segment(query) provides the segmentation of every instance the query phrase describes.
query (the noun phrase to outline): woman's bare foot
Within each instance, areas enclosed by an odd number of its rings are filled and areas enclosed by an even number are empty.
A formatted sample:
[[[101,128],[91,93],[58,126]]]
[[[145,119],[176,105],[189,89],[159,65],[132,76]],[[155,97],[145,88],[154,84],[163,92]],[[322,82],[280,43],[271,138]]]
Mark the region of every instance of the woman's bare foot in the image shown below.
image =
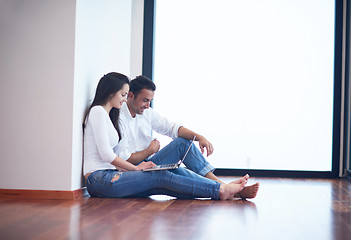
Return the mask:
[[[241,184],[242,183],[245,181],[247,182],[249,178],[249,176],[247,173],[246,175],[234,181],[230,182],[231,183]]]
[[[235,194],[234,197],[239,198],[245,199],[248,198],[255,198],[259,189],[259,182],[256,183],[250,186],[245,187],[240,191]]]
[[[247,181],[243,181],[242,183],[237,183],[221,184],[220,189],[219,196],[221,201],[222,200],[229,200],[233,199],[234,195],[241,191],[242,191],[245,186]]]

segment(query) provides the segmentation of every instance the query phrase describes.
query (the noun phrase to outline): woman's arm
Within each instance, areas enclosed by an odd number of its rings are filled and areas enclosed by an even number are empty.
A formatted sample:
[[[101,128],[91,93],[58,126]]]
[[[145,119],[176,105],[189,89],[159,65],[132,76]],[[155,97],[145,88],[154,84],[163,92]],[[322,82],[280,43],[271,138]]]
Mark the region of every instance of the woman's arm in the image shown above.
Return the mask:
[[[111,163],[113,165],[118,169],[122,169],[125,171],[138,171],[156,166],[153,162],[149,161],[147,162],[143,162],[136,166],[131,163],[127,161],[125,161],[117,156]]]
[[[134,165],[124,160],[117,155],[113,150],[110,143],[109,136],[109,131],[108,124],[105,122],[110,121],[108,114],[102,107],[95,107],[91,109],[89,120],[91,125],[93,133],[93,137],[95,138],[95,142],[97,146],[98,151],[102,161],[107,162],[115,166],[116,168],[125,170],[126,171],[136,171],[155,166],[155,164],[151,162],[147,163],[143,163],[137,166]],[[118,137],[117,133],[114,128],[110,128],[110,132],[112,130],[117,139]]]

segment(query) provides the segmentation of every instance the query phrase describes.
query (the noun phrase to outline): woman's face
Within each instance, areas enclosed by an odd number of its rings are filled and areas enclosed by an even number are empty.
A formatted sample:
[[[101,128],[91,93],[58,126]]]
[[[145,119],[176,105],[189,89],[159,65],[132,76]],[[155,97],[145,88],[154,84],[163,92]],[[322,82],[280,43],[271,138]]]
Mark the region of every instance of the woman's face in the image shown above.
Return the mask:
[[[109,102],[111,103],[112,107],[120,109],[124,101],[125,102],[126,102],[129,90],[129,86],[128,84],[124,84],[122,88],[117,92],[115,94],[111,100]]]

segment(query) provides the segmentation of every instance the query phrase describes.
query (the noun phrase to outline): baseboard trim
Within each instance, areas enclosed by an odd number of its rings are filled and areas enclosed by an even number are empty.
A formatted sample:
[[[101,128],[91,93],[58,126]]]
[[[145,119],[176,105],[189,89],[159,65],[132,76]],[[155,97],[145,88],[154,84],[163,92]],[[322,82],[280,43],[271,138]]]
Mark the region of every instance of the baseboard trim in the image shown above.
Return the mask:
[[[28,190],[6,189],[0,189],[0,199],[45,199],[76,200],[83,199],[87,194],[86,188],[83,188],[72,191],[64,191],[42,190]]]

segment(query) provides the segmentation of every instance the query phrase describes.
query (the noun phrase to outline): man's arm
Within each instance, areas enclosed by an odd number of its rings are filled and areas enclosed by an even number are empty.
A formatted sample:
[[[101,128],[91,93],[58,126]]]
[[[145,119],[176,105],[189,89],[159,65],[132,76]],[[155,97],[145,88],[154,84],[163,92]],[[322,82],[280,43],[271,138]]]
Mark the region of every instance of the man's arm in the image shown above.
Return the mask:
[[[207,151],[207,156],[209,156],[213,153],[214,149],[212,144],[203,136],[192,131],[182,126],[178,129],[178,137],[180,137],[191,140],[196,134],[196,141],[199,141],[199,145],[202,153],[203,155],[204,152],[205,147]]]
[[[154,139],[150,144],[150,146],[146,149],[142,151],[136,153],[132,153],[128,160],[127,161],[135,165],[139,164],[139,163],[147,158],[153,154],[159,151],[160,147],[160,144],[158,140],[156,139]]]

